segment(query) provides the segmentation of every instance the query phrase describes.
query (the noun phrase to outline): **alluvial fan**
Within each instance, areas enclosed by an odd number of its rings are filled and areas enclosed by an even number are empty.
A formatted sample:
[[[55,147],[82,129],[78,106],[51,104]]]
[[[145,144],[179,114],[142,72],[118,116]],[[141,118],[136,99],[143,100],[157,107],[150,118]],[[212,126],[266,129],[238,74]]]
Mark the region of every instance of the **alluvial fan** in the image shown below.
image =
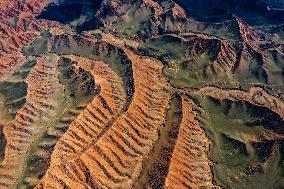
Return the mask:
[[[40,0],[1,0],[0,8],[0,189],[102,189],[106,188],[129,189],[150,189],[249,188],[284,188],[283,166],[284,148],[284,79],[283,10],[280,2],[275,4],[271,1],[240,1],[236,2],[205,0],[192,1],[158,0]]]

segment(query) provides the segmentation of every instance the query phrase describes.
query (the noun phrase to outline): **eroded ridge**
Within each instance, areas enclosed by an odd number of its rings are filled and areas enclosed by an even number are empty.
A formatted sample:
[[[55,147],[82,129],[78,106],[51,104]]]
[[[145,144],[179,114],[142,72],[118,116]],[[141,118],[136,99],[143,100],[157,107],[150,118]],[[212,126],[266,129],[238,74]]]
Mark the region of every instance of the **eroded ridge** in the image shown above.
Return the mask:
[[[164,123],[166,109],[171,96],[167,91],[168,87],[164,79],[160,77],[162,70],[162,65],[154,59],[146,59],[127,51],[128,56],[132,62],[135,88],[135,92],[134,97],[127,111],[120,116],[103,135],[98,137],[84,150],[76,154],[76,158],[71,161],[63,162],[53,161],[57,154],[54,154],[51,166],[42,182],[36,188],[127,188],[131,188],[141,171],[143,158],[148,154],[158,136],[157,131],[158,127]],[[68,141],[65,141],[66,145],[68,145]]]
[[[96,84],[100,86],[100,92],[79,116],[71,124],[68,131],[62,138],[57,145],[54,151],[54,155],[53,163],[55,164],[62,163],[74,159],[76,156],[78,154],[85,150],[94,140],[108,129],[108,125],[115,119],[125,106],[126,100],[126,95],[123,86],[123,82],[121,78],[114,72],[111,69],[108,65],[98,61],[91,61],[87,59],[81,58],[71,55],[70,59],[79,61],[78,65],[88,68],[87,62],[89,64],[89,68],[92,74],[96,81]]]
[[[247,1],[239,1],[233,4],[226,1],[214,2],[214,11],[209,0],[192,1],[154,0],[0,0],[0,189],[12,188],[23,189],[47,189],[144,188],[284,188],[283,161],[284,144],[283,139],[284,98],[283,91],[284,65],[283,26],[271,24],[267,16],[258,15],[257,22],[263,21],[264,27],[251,25],[242,7]],[[227,15],[228,9],[223,6],[235,5],[242,14]]]
[[[194,103],[187,97],[182,95],[182,102],[183,118],[180,127],[178,139],[175,148],[173,152],[172,158],[169,170],[167,177],[165,181],[165,188],[213,188],[213,177],[211,172],[210,163],[211,163],[208,157],[209,145],[209,140],[206,135],[204,129],[200,125],[197,120],[197,114],[193,111]]]
[[[166,120],[163,126],[159,128],[158,133],[159,131],[159,136],[147,158],[143,159],[143,170],[132,188],[138,189],[151,188],[164,188],[165,179],[168,173],[173,151],[178,137],[180,124],[182,119],[182,102],[181,97],[178,93],[174,93],[171,99],[170,104],[167,110]]]
[[[50,164],[50,159],[55,145],[62,136],[65,133],[69,126],[85,107],[91,102],[93,98],[98,92],[98,88],[91,73],[80,67],[74,62],[64,58],[60,58],[56,66],[59,72],[58,78],[60,83],[65,89],[52,97],[56,104],[54,111],[49,115],[47,120],[41,120],[35,124],[42,129],[40,133],[35,139],[35,141],[30,150],[28,159],[27,160],[27,166],[21,179],[17,184],[17,188],[34,188],[35,186],[44,175]]]
[[[52,97],[55,93],[60,92],[61,88],[59,83],[55,63],[58,58],[52,55],[49,57],[44,58],[39,58],[36,67],[31,72],[26,82],[28,83],[28,90],[25,105],[17,112],[14,120],[4,125],[4,134],[7,140],[7,146],[5,150],[5,157],[0,167],[0,182],[2,188],[8,188],[14,185],[17,180],[21,177],[22,172],[26,166],[26,160],[31,146],[37,136],[41,131],[42,128],[38,127],[35,123],[42,119],[46,119],[46,116],[55,109],[56,105]]]
[[[70,124],[90,102],[96,94],[98,90],[97,86],[94,81],[93,75],[75,63],[68,59],[63,59],[54,54],[47,54],[37,58],[36,63],[32,62],[28,62],[25,66],[32,69],[24,81],[28,85],[26,101],[23,107],[16,112],[15,118],[11,121],[4,124],[4,135],[1,144],[7,140],[4,159],[0,167],[0,178],[1,186],[9,188],[11,187],[22,188],[33,188],[44,175],[50,163],[50,157],[53,151],[54,146],[67,129]]]

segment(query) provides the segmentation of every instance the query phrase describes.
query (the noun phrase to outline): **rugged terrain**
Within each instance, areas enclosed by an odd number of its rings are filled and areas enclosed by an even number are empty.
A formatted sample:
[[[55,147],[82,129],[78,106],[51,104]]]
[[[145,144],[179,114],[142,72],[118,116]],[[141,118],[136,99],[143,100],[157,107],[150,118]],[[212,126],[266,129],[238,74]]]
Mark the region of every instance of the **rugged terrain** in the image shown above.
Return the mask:
[[[151,188],[252,188],[284,188],[284,182],[284,46],[282,41],[283,15],[279,13],[264,11],[263,7],[244,1],[233,1],[219,0],[217,4],[209,0],[190,1],[156,0],[39,0],[1,0],[0,6],[0,188],[38,189]],[[250,15],[247,11],[253,8]]]

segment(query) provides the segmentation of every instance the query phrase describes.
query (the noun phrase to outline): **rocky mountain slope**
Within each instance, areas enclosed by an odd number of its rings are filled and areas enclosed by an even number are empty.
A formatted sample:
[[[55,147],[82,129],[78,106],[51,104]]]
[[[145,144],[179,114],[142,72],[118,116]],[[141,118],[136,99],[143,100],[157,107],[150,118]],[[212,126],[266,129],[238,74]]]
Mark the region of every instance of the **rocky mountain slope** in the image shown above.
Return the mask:
[[[284,188],[283,171],[284,99],[284,48],[282,38],[282,13],[277,16],[273,13],[264,11],[259,15],[263,7],[246,1],[218,1],[211,7],[213,1],[205,0],[194,1],[154,0],[43,0],[39,1],[29,0],[2,0],[0,6],[0,188],[75,189],[116,188]],[[248,14],[250,7],[256,8]],[[278,18],[271,23],[273,17]],[[263,21],[257,23],[252,20]]]

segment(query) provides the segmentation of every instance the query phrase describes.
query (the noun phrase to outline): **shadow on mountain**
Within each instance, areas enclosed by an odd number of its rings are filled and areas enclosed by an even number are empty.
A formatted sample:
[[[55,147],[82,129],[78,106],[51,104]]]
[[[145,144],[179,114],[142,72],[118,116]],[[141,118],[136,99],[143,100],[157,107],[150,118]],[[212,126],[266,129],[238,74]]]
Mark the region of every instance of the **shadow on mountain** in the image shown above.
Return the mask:
[[[176,0],[177,3],[187,10],[187,11],[190,16],[198,21],[214,23],[219,22],[225,21],[231,19],[235,15],[241,18],[251,25],[257,25],[284,24],[284,11],[278,10],[279,11],[268,10],[266,4],[262,3],[256,3],[260,1],[254,0]]]
[[[49,4],[41,13],[38,17],[40,19],[44,19],[48,20],[57,21],[63,24],[69,24],[75,27],[76,30],[80,32],[81,31],[85,30],[94,29],[102,25],[102,22],[98,20],[95,16],[97,12],[100,7],[103,0],[63,0],[61,1]]]

